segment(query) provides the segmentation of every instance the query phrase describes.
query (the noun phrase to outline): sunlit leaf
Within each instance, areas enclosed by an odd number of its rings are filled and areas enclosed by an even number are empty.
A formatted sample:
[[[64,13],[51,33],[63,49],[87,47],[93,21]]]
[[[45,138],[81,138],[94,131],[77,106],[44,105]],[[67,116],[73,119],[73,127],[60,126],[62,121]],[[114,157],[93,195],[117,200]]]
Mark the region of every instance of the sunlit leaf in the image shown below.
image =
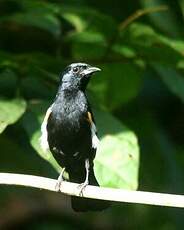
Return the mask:
[[[73,25],[78,33],[79,32],[80,32],[84,30],[87,26],[87,22],[84,20],[78,15],[71,12],[67,12],[62,14],[63,18]]]
[[[121,124],[121,122],[116,119],[111,115],[102,111],[96,110],[95,115],[96,120],[100,138],[101,140],[100,144],[95,161],[95,173],[101,185],[119,188],[132,189],[136,189],[138,185],[138,180],[139,158],[139,149],[136,136],[133,132],[126,127]]]
[[[26,107],[26,103],[23,99],[5,100],[1,99],[0,102],[0,133],[2,133],[7,126],[14,123],[22,116],[25,111]]]

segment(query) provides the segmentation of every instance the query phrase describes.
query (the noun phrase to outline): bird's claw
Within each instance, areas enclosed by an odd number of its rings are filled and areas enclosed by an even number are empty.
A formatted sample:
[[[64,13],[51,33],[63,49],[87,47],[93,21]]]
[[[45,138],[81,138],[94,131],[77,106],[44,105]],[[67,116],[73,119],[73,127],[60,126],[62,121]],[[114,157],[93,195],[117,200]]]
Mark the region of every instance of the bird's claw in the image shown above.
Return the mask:
[[[84,183],[78,185],[77,188],[78,190],[79,188],[79,196],[81,196],[82,198],[83,194],[83,191],[85,188],[89,183],[88,182],[84,182]]]
[[[55,186],[55,191],[58,192],[60,191],[61,185],[64,180],[63,176],[64,174],[65,168],[63,168],[60,175],[59,176]]]
[[[59,179],[56,183],[55,187],[55,191],[58,192],[59,192],[61,187],[62,181],[59,181]]]

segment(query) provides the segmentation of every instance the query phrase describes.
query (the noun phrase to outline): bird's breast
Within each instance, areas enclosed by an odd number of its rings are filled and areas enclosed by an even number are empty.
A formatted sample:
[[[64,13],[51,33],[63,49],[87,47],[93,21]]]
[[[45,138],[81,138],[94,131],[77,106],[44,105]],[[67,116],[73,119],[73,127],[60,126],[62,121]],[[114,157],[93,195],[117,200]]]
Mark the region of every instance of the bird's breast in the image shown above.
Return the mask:
[[[86,115],[88,107],[88,104],[86,100],[85,95],[79,93],[72,97],[66,97],[64,94],[57,98],[57,99],[53,104],[52,109],[52,113],[49,119],[48,124],[49,131],[58,135],[72,136],[82,131],[80,130],[85,128],[84,127],[86,122]]]

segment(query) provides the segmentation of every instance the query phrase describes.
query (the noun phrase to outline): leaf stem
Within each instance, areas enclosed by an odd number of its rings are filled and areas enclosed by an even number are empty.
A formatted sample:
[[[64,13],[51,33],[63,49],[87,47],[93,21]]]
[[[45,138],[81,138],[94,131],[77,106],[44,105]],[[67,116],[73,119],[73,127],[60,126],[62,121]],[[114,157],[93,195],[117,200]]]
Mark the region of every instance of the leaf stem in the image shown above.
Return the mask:
[[[158,6],[144,9],[140,9],[135,12],[127,18],[122,22],[119,25],[119,30],[123,30],[124,29],[131,23],[142,16],[146,15],[147,14],[163,11],[164,11],[168,10],[168,6],[164,5],[160,5],[162,6]]]

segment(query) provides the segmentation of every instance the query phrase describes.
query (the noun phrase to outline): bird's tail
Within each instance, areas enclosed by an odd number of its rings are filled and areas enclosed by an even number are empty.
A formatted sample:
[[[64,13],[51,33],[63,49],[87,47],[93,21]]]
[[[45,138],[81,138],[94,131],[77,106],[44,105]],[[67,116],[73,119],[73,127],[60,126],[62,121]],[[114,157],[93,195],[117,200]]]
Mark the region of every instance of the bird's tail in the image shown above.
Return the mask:
[[[71,199],[71,204],[74,211],[82,212],[89,211],[101,211],[109,207],[111,202],[99,200],[95,199],[91,199],[87,198],[79,197],[72,196]],[[83,175],[77,175],[74,173],[70,173],[69,176],[70,176],[70,180],[71,182],[80,183],[84,182],[85,178],[86,177],[82,174]],[[94,174],[94,173],[93,169],[90,170],[89,179],[89,185],[99,186],[99,185]],[[80,179],[83,178],[82,180]]]

